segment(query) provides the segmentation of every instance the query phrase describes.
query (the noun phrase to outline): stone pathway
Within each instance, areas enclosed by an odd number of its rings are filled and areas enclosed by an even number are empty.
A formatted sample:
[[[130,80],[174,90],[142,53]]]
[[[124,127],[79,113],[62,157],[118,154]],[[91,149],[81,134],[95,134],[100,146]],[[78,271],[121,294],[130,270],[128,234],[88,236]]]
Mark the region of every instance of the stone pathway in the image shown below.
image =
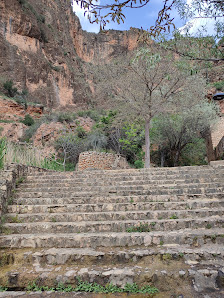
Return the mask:
[[[42,173],[34,172],[26,177],[25,182],[20,185],[15,194],[15,198],[8,207],[4,232],[0,237],[0,285],[7,285],[11,288],[25,288],[30,281],[37,280],[41,284],[52,285],[58,282],[75,285],[77,275],[86,281],[104,284],[111,282],[119,286],[135,282],[140,285],[152,284],[162,292],[155,297],[177,297],[182,294],[186,297],[222,297],[224,286],[224,194],[224,164],[220,163],[213,166],[144,169],[140,170],[89,171],[69,173],[46,172]]]

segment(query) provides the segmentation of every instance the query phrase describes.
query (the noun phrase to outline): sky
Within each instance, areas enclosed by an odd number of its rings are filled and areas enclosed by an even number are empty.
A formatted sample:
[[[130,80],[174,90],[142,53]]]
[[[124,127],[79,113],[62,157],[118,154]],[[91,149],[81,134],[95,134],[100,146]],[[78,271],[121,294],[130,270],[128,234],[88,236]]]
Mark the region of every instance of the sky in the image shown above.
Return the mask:
[[[105,29],[128,30],[132,27],[138,28],[142,28],[146,31],[150,26],[154,25],[159,11],[163,6],[165,0],[151,0],[149,4],[142,8],[136,9],[125,9],[124,13],[126,17],[124,25],[122,22],[119,26],[117,23],[110,22]],[[87,18],[83,16],[83,11],[77,4],[73,4],[73,9],[76,14],[79,18],[83,29],[89,32],[99,32],[99,24],[90,24]],[[189,32],[194,35],[197,30],[202,26],[206,26],[211,34],[213,33],[214,20],[212,24],[212,22],[204,19],[200,20],[199,18],[194,21],[188,20],[193,24]],[[181,20],[176,9],[172,9],[171,16],[175,18],[175,24],[176,28],[180,28],[184,34],[185,25],[185,21]],[[101,0],[101,5],[104,2],[109,3],[107,2],[113,0]],[[189,6],[192,0],[186,0],[186,1]]]

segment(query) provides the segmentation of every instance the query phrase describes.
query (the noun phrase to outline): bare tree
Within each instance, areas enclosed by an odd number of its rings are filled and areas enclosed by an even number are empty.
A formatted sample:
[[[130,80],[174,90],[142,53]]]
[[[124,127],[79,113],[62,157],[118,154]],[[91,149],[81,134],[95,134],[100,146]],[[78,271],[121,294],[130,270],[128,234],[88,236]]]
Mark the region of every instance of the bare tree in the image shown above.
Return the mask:
[[[103,83],[104,92],[109,93],[114,97],[113,101],[117,103],[118,115],[124,120],[132,121],[138,119],[144,121],[145,131],[145,168],[150,167],[150,139],[149,134],[151,121],[155,115],[165,112],[167,109],[167,104],[173,102],[178,98],[191,90],[191,96],[199,100],[203,98],[205,81],[197,75],[190,75],[189,66],[179,59],[175,60],[173,56],[166,56],[164,52],[154,52],[152,48],[142,48],[137,51],[131,61],[123,57],[123,61],[115,65],[111,66],[112,70],[110,79]],[[109,74],[109,67],[107,64],[106,69]],[[117,72],[113,70],[117,68]]]
[[[62,156],[63,161],[64,162],[60,163],[56,161],[58,164],[62,164],[65,172],[66,161],[69,161],[75,164],[77,161],[80,153],[84,150],[85,146],[85,139],[81,139],[76,135],[72,131],[64,130],[56,141],[55,143],[55,147],[58,151],[61,156]]]
[[[154,25],[149,28],[148,32],[151,36],[155,36],[163,32],[170,31],[171,27],[176,28],[174,23],[175,19],[172,15],[173,9],[177,8],[181,17],[185,19],[189,18],[212,18],[216,20],[218,19],[222,20],[224,15],[224,5],[223,0],[192,0],[191,5],[187,5],[186,0],[162,0],[161,3],[161,7],[158,11],[156,20]],[[81,6],[84,10],[84,15],[88,14],[87,15],[90,23],[100,23],[100,27],[103,28],[110,22],[116,22],[119,24],[125,20],[125,12],[128,8],[133,9],[140,8],[151,4],[151,0],[124,0],[104,1],[104,2],[96,0],[75,0],[75,2]]]

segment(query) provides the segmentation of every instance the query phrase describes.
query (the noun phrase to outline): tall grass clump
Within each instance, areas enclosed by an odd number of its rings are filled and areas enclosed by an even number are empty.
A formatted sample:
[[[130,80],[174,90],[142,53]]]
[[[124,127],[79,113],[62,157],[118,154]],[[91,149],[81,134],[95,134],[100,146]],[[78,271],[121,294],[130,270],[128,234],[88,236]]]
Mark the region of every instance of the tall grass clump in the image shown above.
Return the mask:
[[[4,163],[16,163],[23,164],[29,166],[34,166],[47,169],[59,171],[63,171],[64,170],[63,166],[58,163],[53,159],[48,158],[44,157],[42,151],[34,147],[27,144],[23,145],[7,142],[6,146],[7,148],[6,153],[4,156]]]
[[[0,169],[2,169],[4,165],[4,159],[6,152],[6,141],[3,137],[1,140],[0,138]]]

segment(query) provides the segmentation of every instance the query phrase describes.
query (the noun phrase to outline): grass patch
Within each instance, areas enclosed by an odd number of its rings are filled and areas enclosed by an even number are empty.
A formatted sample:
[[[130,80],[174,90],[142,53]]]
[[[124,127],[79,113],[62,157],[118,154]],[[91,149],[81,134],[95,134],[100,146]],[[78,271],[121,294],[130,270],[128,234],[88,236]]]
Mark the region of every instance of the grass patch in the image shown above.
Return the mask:
[[[17,214],[16,216],[12,216],[8,217],[8,221],[11,223],[22,223],[23,221],[17,217],[19,216]]]
[[[126,232],[130,233],[133,232],[150,232],[151,230],[150,225],[149,227],[148,223],[141,223],[137,226],[133,226],[126,229]]]
[[[172,219],[178,219],[178,216],[174,214],[169,218]]]
[[[8,290],[8,288],[3,286],[0,286],[0,292],[4,292]]]
[[[19,187],[17,186],[25,181],[25,177],[21,177],[17,179],[16,182],[16,187]]]

